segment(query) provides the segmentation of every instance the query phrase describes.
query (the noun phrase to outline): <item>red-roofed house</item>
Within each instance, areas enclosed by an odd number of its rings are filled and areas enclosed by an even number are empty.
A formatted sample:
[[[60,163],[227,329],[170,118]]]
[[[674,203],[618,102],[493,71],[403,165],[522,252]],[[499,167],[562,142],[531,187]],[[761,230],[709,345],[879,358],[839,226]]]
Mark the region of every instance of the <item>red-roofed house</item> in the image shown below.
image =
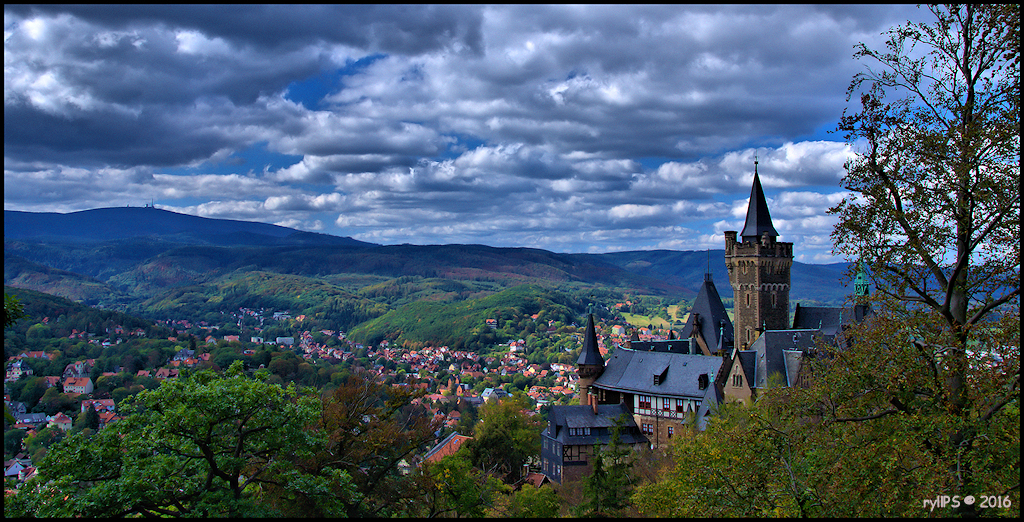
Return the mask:
[[[461,446],[465,441],[473,438],[461,435],[456,432],[454,432],[425,454],[422,462],[425,463],[429,462],[432,463],[439,461],[446,456],[454,454]]]
[[[159,368],[155,374],[155,378],[161,380],[178,377],[178,369]]]
[[[115,413],[111,411],[101,411],[99,414],[99,423],[100,427],[104,427],[110,423],[122,419],[122,418]]]
[[[61,412],[59,412],[52,417],[50,421],[49,426],[54,426],[66,432],[70,430],[72,426],[73,422],[71,418]]]
[[[108,411],[115,411],[115,403],[113,399],[86,399],[81,404],[81,411],[84,412],[90,406],[94,408],[97,412]]]
[[[71,393],[88,394],[92,393],[94,386],[90,377],[70,377],[64,380],[64,393]]]

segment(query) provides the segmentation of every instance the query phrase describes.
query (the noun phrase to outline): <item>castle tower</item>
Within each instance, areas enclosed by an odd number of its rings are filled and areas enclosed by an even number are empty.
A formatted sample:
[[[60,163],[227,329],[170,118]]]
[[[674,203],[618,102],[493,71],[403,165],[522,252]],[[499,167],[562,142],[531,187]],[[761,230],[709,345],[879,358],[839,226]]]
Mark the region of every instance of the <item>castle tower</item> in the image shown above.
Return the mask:
[[[737,231],[725,231],[725,260],[734,296],[734,347],[741,350],[746,348],[765,330],[789,329],[789,295],[791,283],[791,268],[793,257],[793,243],[777,242],[778,233],[773,226],[757,171],[757,164],[755,160],[755,171],[745,224],[737,242]]]
[[[604,372],[604,361],[599,349],[597,341],[593,315],[589,314],[585,331],[583,347],[577,361],[578,386],[581,406],[590,404],[589,394],[591,385]]]

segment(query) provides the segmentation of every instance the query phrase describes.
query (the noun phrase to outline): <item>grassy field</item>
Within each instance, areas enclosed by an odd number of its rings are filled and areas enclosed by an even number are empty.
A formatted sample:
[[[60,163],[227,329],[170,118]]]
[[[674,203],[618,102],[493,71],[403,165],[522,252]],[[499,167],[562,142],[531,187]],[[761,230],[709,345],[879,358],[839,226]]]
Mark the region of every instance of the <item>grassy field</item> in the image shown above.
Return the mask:
[[[630,325],[641,327],[646,327],[650,324],[656,328],[669,328],[672,324],[661,317],[633,314],[626,312],[621,312],[621,314]],[[669,316],[675,318],[680,305],[672,305],[667,308]],[[689,315],[688,311],[678,317],[679,322],[685,323]],[[733,313],[731,309],[726,309],[730,320],[733,320]]]
[[[666,320],[660,317],[652,317],[643,315],[627,313],[628,312],[622,312],[621,314],[630,325],[641,327],[646,327],[650,324],[656,328],[667,328],[671,326]]]

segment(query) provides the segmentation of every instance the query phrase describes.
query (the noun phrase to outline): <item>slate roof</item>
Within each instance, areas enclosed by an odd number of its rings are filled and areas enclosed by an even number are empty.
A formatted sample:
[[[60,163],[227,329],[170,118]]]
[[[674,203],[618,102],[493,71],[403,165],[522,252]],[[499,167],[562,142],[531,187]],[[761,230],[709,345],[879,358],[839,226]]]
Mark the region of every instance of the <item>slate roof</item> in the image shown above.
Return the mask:
[[[710,273],[707,273],[693,305],[691,312],[683,329],[681,336],[687,338],[692,336],[695,328],[705,340],[710,350],[714,351],[717,346],[731,346],[733,342],[733,326],[719,294],[714,284]]]
[[[605,365],[604,360],[600,353],[597,341],[594,323],[593,315],[589,314],[584,336],[584,343],[577,361],[577,365]]]
[[[759,241],[762,235],[767,232],[769,236],[776,237],[779,235],[773,226],[769,211],[756,168],[755,162],[755,171],[751,193],[749,201],[745,224],[740,234],[742,241]]]
[[[563,445],[582,445],[605,444],[609,443],[611,439],[611,428],[615,427],[617,421],[621,418],[624,422],[620,431],[620,443],[629,445],[648,442],[647,438],[637,430],[635,422],[626,404],[616,404],[598,405],[596,415],[591,405],[553,405],[548,416],[549,421],[548,426],[544,432],[546,436],[557,441]],[[570,435],[568,428],[586,428],[592,428],[590,435]],[[608,428],[607,434],[601,435],[593,428]]]
[[[723,388],[720,382],[714,382],[707,390],[699,406],[695,419],[698,430],[702,431],[706,428],[708,420],[711,414],[717,411],[719,405],[725,403],[725,397]]]
[[[820,329],[824,335],[833,336],[839,334],[843,326],[862,322],[871,313],[869,307],[862,305],[851,307],[827,307],[801,306],[798,302],[794,312],[793,329]]]
[[[815,347],[815,338],[823,333],[816,329],[792,329],[790,330],[767,330],[750,345],[749,350],[757,353],[755,368],[755,378],[751,383],[752,387],[761,388],[768,386],[771,375],[777,373],[784,381],[785,386],[791,385],[790,377],[794,379],[799,368],[789,368],[800,361],[800,356],[788,356],[785,352],[790,351],[806,353]]]
[[[683,354],[697,354],[701,353],[700,348],[689,339],[670,339],[668,340],[640,341],[630,341],[629,348],[638,351],[653,351]]]
[[[738,359],[744,372],[744,376],[748,385],[753,385],[756,373],[757,352],[754,350],[743,350],[738,353],[739,358]]]
[[[616,350],[606,363],[604,373],[594,381],[594,387],[610,390],[664,396],[673,396],[693,398],[703,397],[706,392],[699,387],[699,375],[708,374],[708,382],[712,382],[722,369],[723,357],[644,351],[623,348]],[[664,375],[658,385],[654,384],[654,375]]]

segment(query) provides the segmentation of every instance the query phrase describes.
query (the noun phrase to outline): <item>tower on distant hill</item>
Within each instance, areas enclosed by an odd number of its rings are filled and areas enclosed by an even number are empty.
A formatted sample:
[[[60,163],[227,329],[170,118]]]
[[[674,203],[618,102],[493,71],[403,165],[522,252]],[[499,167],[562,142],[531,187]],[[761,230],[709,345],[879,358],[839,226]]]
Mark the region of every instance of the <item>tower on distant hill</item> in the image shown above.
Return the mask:
[[[752,188],[744,227],[737,242],[737,231],[725,231],[725,260],[734,296],[734,347],[741,350],[749,346],[765,330],[780,330],[789,328],[789,296],[791,284],[791,269],[793,257],[793,244],[777,241],[778,233],[773,225],[759,178],[756,161]]]

